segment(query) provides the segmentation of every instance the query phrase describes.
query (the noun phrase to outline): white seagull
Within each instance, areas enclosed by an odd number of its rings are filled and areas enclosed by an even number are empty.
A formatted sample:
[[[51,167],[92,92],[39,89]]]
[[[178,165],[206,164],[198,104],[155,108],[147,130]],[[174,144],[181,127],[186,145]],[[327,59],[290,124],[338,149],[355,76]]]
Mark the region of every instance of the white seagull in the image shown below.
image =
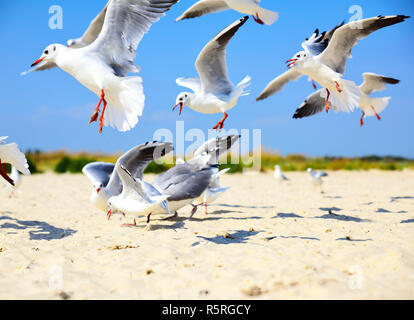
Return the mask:
[[[30,175],[29,166],[26,158],[23,152],[20,151],[17,144],[15,143],[6,144],[7,135],[4,137],[0,137],[0,174],[7,182],[13,186],[16,184],[12,177],[9,177],[7,173],[7,162],[25,175]]]
[[[181,16],[176,19],[176,21],[192,18],[199,17],[211,13],[232,9],[241,13],[252,15],[253,19],[258,23],[263,25],[265,22],[267,25],[271,25],[278,19],[279,15],[278,13],[260,7],[261,0],[200,0],[184,12]]]
[[[383,90],[386,88],[386,84],[398,84],[400,81],[396,79],[372,73],[363,73],[364,82],[359,86],[361,93],[361,97],[359,107],[362,111],[362,115],[360,121],[360,125],[363,126],[365,117],[370,116],[376,116],[378,120],[381,120],[380,114],[387,106],[391,97],[375,98],[369,96],[374,92]],[[314,115],[323,111],[325,102],[321,96],[321,89],[308,97],[305,101],[296,111],[293,118],[297,119]]]
[[[289,70],[272,81],[257,98],[257,101],[262,100],[281,90],[289,81],[296,80],[305,75],[317,82],[325,89],[321,92],[325,102],[325,108],[327,112],[329,107],[333,106],[338,110],[348,112],[352,111],[359,106],[361,92],[354,82],[343,79],[347,60],[350,56],[353,47],[359,40],[364,38],[373,32],[382,28],[398,23],[402,22],[409,17],[401,15],[395,15],[393,16],[379,16],[349,23],[345,25],[341,25],[334,29],[328,34],[324,33],[320,36],[315,32],[314,36],[302,44],[305,50],[297,53],[293,58],[287,61]]]
[[[227,111],[233,108],[237,103],[240,96],[246,95],[250,94],[243,90],[250,85],[251,78],[247,75],[235,88],[229,79],[226,61],[226,48],[230,40],[238,30],[248,19],[248,16],[238,20],[223,30],[212,40],[206,45],[199,55],[196,62],[196,68],[200,78],[178,78],[176,81],[178,85],[192,89],[195,93],[186,92],[180,93],[177,98],[173,111],[180,105],[180,115],[185,105],[198,112],[209,114],[219,113],[223,113],[224,117],[212,128],[220,130],[224,128],[224,123],[228,116]]]
[[[101,162],[95,162],[87,164],[81,171],[90,179],[94,186],[94,190],[91,194],[91,202],[97,208],[108,213],[108,218],[113,214],[112,210],[108,212],[109,208],[108,203],[110,198],[121,195],[123,190],[124,182],[121,177],[128,183],[134,180],[140,185],[147,197],[155,197],[160,195],[159,191],[152,185],[143,181],[143,174],[145,169],[150,162],[163,156],[172,151],[174,147],[169,143],[161,143],[153,141],[135,147],[126,152],[117,160],[116,164]],[[155,213],[169,213],[166,201],[160,204],[160,209]],[[120,177],[119,171],[124,176]],[[126,176],[131,174],[131,179]]]
[[[315,187],[318,186],[320,186],[321,188],[321,192],[324,193],[322,187],[323,181],[322,177],[327,177],[328,175],[327,173],[322,171],[318,172],[319,171],[314,171],[312,168],[308,168],[307,171]]]
[[[152,214],[168,212],[167,200],[169,196],[161,193],[155,186],[143,181],[143,173],[147,165],[152,161],[164,156],[173,149],[172,144],[168,143],[159,143],[155,141],[133,148],[118,160],[115,166],[115,171],[119,178],[122,184],[122,190],[120,194],[111,196],[108,200],[108,217],[117,212],[128,215],[146,215],[148,224]],[[134,226],[136,226],[136,220],[134,219]]]
[[[229,135],[225,136],[211,139],[198,148],[194,153],[193,159],[197,159],[199,157],[204,157],[210,155],[210,160],[209,158],[208,164],[213,165],[218,165],[220,157],[227,152],[228,152],[235,142],[237,142],[241,135]],[[201,196],[195,199],[201,203],[197,205],[193,205],[192,216],[197,210],[198,206],[204,205],[205,209],[205,214],[208,214],[208,205],[216,201],[220,195],[230,189],[230,187],[220,187],[220,177],[226,173],[230,170],[230,168],[226,168],[214,174],[208,187]]]
[[[275,165],[274,168],[274,176],[276,180],[281,181],[287,181],[289,180],[283,173],[280,166],[279,165]]]
[[[101,133],[103,126],[111,126],[122,132],[130,130],[139,122],[138,117],[142,115],[145,97],[143,91],[142,81],[141,77],[127,77],[128,72],[138,73],[140,68],[133,63],[138,45],[153,23],[159,20],[178,0],[111,0],[107,6],[102,30],[94,41],[87,46],[77,49],[72,49],[60,44],[49,45],[44,51],[40,58],[33,63],[32,67],[37,66],[36,71],[52,67],[54,64],[70,74],[86,87],[97,95],[100,99],[96,108],[90,119],[90,123],[97,121],[99,117],[99,132]],[[102,114],[99,116],[100,107],[103,102]]]

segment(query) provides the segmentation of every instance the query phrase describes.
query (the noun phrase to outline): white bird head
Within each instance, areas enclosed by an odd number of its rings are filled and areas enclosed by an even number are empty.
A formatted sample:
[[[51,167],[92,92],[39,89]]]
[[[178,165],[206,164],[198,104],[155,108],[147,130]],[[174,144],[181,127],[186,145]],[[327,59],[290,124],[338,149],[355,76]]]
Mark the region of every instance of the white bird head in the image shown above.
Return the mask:
[[[192,94],[188,92],[183,92],[179,94],[176,99],[176,103],[172,110],[174,110],[179,106],[180,106],[180,110],[179,114],[181,115],[182,111],[184,106],[189,104]]]
[[[117,207],[118,201],[119,200],[116,196],[112,196],[114,197],[109,198],[107,202],[107,206],[109,210],[108,213],[108,215],[110,215],[118,212],[118,205]]]
[[[313,169],[312,168],[308,168],[307,171],[308,173],[312,173],[313,171]]]
[[[286,61],[287,65],[288,64],[287,66],[289,69],[293,67],[294,66],[299,65],[308,59],[309,55],[304,51],[297,52],[292,58]]]
[[[55,60],[57,56],[60,51],[64,46],[59,44],[52,44],[48,46],[47,46],[45,50],[43,52],[40,58],[34,62],[31,66],[32,67],[33,67],[41,63],[51,62],[55,62]]]
[[[94,188],[97,194],[98,194],[102,191],[104,187],[103,184],[98,184],[100,185],[94,185]]]

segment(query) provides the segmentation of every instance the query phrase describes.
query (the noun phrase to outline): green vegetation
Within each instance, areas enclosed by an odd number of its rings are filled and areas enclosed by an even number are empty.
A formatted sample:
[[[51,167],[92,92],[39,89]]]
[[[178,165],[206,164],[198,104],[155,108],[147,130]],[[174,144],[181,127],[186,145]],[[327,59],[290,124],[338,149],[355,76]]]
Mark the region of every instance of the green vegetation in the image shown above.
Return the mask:
[[[262,151],[261,162],[261,171],[271,171],[275,165],[280,165],[283,171],[304,171],[310,167],[319,170],[369,170],[373,169],[390,171],[408,169],[414,170],[414,160],[400,157],[386,156],[387,157],[370,156],[353,158],[341,157],[309,157],[295,154],[286,156],[282,156],[272,152]],[[27,152],[28,162],[32,173],[38,173],[48,170],[52,170],[58,173],[80,173],[84,165],[91,162],[100,161],[115,163],[120,154],[107,155],[109,154],[71,153],[63,151],[45,153],[38,151]],[[240,173],[246,168],[251,168],[253,164],[245,165],[240,156],[236,164],[230,164],[231,160],[230,154],[227,158],[222,159],[220,169],[230,168],[229,173]],[[161,163],[151,162],[144,172],[158,174],[167,170],[173,166],[171,156],[168,160]]]

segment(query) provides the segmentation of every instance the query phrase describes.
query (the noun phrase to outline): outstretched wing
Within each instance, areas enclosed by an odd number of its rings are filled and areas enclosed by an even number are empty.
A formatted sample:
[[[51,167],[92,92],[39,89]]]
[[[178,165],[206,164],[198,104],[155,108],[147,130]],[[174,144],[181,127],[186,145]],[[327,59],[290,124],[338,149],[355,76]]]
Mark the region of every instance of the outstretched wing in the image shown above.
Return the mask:
[[[344,74],[347,60],[350,57],[352,49],[359,40],[382,28],[402,22],[409,17],[402,15],[395,15],[393,16],[381,16],[365,19],[364,20],[351,22],[337,29],[334,33],[331,40],[330,40],[327,48],[319,55],[321,62],[327,65],[338,73]]]
[[[233,84],[229,81],[226,59],[226,48],[231,39],[243,24],[248,20],[248,16],[236,21],[222,31],[203,48],[196,61],[196,66],[201,82],[203,91],[210,92],[217,94],[230,94],[233,89]]]
[[[82,173],[86,175],[92,182],[93,184],[98,186],[101,185],[105,187],[108,183],[110,179],[110,178],[114,171],[115,165],[111,163],[101,162],[93,162],[86,165],[82,168]]]
[[[135,58],[138,45],[145,33],[147,33],[153,23],[159,20],[178,0],[112,0],[108,6],[102,30],[97,39],[88,47],[97,52],[106,59],[107,63],[112,66],[118,75],[124,76],[129,72],[137,73],[139,71],[138,67],[134,65],[133,61]]]
[[[194,158],[188,162],[190,163],[199,157],[204,157],[210,155],[205,164],[213,165],[218,164],[219,158],[230,149],[233,145],[241,136],[237,135],[229,135],[222,137],[214,138],[210,140],[205,143],[194,152]]]
[[[229,9],[229,8],[224,0],[200,0],[184,12],[181,16],[176,19],[176,21],[178,21],[186,19],[199,17],[207,14],[221,11]]]
[[[315,30],[311,37],[302,43],[302,46],[304,50],[314,56],[318,55],[324,51],[327,47],[331,38],[336,30],[340,27],[344,25],[344,22],[343,22],[337,26],[333,29],[328,32],[324,32],[320,35],[318,29]]]
[[[363,73],[364,82],[361,84],[360,89],[363,92],[369,95],[374,92],[383,90],[386,88],[386,84],[397,84],[401,81],[396,79],[379,75],[372,73]]]
[[[306,98],[306,99],[299,108],[298,108],[293,116],[294,119],[298,119],[311,116],[316,114],[322,112],[325,106],[325,100],[321,95],[323,89],[322,89],[315,92]]]
[[[302,75],[301,73],[297,72],[292,69],[290,69],[270,82],[260,95],[256,98],[256,102],[257,101],[263,100],[276,93],[282,90],[283,88],[288,82],[293,81],[299,79]]]
[[[21,152],[16,143],[12,143],[8,144],[0,144],[0,159],[2,163],[9,163],[22,173],[26,175],[30,175],[29,166],[27,162],[27,160],[23,152]]]
[[[188,88],[194,91],[194,93],[197,93],[201,91],[201,82],[199,78],[178,78],[177,80],[176,78],[176,83],[180,86]]]

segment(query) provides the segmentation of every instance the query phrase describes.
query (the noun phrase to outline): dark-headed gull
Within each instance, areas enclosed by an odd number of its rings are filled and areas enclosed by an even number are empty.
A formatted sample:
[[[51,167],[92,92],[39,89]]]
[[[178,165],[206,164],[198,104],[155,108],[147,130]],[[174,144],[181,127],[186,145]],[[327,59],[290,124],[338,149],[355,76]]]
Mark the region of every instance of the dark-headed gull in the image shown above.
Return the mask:
[[[156,213],[168,213],[167,200],[168,196],[161,193],[155,186],[143,181],[143,173],[148,164],[152,161],[164,156],[168,153],[173,150],[172,143],[161,143],[154,141],[139,146],[132,149],[117,160],[113,176],[115,172],[120,179],[122,186],[122,191],[117,195],[112,195],[108,200],[108,217],[117,212],[128,215],[147,215],[147,223],[149,223],[151,214]],[[135,218],[134,225],[136,225]]]
[[[109,210],[108,201],[111,197],[118,196],[122,193],[123,187],[123,183],[119,174],[120,170],[125,178],[125,169],[136,181],[140,181],[141,186],[145,193],[151,196],[155,196],[159,195],[159,191],[150,184],[143,181],[143,173],[145,169],[150,162],[163,156],[172,151],[174,147],[169,143],[162,143],[154,141],[134,147],[122,155],[117,161],[115,165],[111,163],[99,162],[90,163],[81,170],[93,183],[94,189],[91,195],[91,202],[99,209],[106,212]],[[161,203],[160,208],[161,212],[169,213],[166,201]],[[107,215],[110,217],[112,211]],[[127,177],[126,181],[131,181]],[[116,170],[121,167],[125,168]]]
[[[285,181],[289,180],[283,173],[280,166],[279,165],[275,165],[274,168],[274,178],[275,176],[276,180],[281,181]]]
[[[229,135],[225,136],[211,139],[198,148],[194,153],[193,159],[197,159],[199,157],[203,157],[210,156],[210,159],[208,160],[208,164],[213,165],[218,165],[220,157],[230,150],[234,144],[241,137],[237,135]],[[230,187],[220,187],[220,177],[224,174],[230,170],[230,168],[226,168],[218,172],[213,176],[209,185],[207,189],[203,193],[197,200],[201,203],[197,205],[193,205],[193,210],[192,214],[194,214],[199,206],[204,205],[206,215],[208,212],[208,204],[212,203],[217,200],[220,195],[230,189]]]
[[[142,81],[141,77],[127,77],[128,72],[138,73],[140,68],[133,63],[138,45],[145,34],[154,22],[158,21],[178,0],[111,0],[107,8],[103,26],[101,31],[95,41],[83,48],[73,49],[60,44],[49,45],[44,51],[40,58],[33,63],[31,67],[38,66],[35,70],[40,70],[51,62],[70,74],[100,98],[99,102],[91,118],[90,123],[97,121],[99,117],[99,130],[100,134],[104,125],[114,127],[120,131],[127,131],[133,128],[139,121],[138,117],[142,115],[145,97],[143,91]],[[100,106],[103,102],[102,114],[99,116]]]
[[[374,92],[383,90],[386,88],[385,84],[398,84],[400,81],[396,79],[372,73],[363,73],[364,82],[359,86],[361,93],[361,97],[359,107],[362,111],[362,116],[360,120],[360,124],[362,127],[364,123],[363,119],[368,116],[376,116],[378,120],[382,119],[379,115],[387,106],[391,97],[376,98],[369,96]],[[308,97],[305,101],[296,111],[293,118],[297,119],[314,115],[323,111],[325,102],[321,95],[321,89]]]
[[[250,76],[245,77],[235,88],[229,79],[226,61],[226,48],[230,40],[238,30],[248,19],[248,16],[238,20],[223,30],[212,40],[206,45],[199,55],[196,62],[196,68],[200,78],[180,78],[176,80],[178,85],[189,88],[195,93],[186,92],[180,93],[176,100],[176,104],[173,109],[180,107],[180,115],[185,105],[198,112],[210,114],[219,113],[223,113],[224,117],[212,128],[221,130],[224,126],[224,123],[228,116],[227,111],[231,109],[237,104],[239,97],[249,93],[243,90],[250,85]]]
[[[359,40],[364,38],[375,31],[388,26],[402,22],[409,17],[401,15],[393,16],[380,16],[353,22],[339,26],[331,31],[329,36],[325,33],[320,37],[319,35],[307,40],[303,45],[305,51],[298,52],[293,58],[287,61],[289,70],[272,81],[257,98],[257,101],[262,100],[274,94],[282,89],[289,81],[296,80],[304,75],[319,83],[325,89],[321,92],[325,102],[325,108],[327,112],[331,105],[338,110],[348,112],[352,111],[359,106],[360,98],[360,91],[354,82],[343,79],[347,60],[350,56],[353,47]]]
[[[12,143],[6,144],[7,135],[4,137],[0,137],[0,176],[4,178],[8,183],[14,186],[15,184],[13,179],[7,175],[7,163],[11,165],[21,172],[25,175],[30,175],[29,166],[26,158],[23,152],[20,151],[16,143]]]
[[[272,25],[278,18],[279,14],[275,12],[259,7],[261,0],[200,0],[184,12],[176,21],[192,18],[199,17],[211,13],[232,9],[241,13],[252,15],[253,18],[257,23],[262,24]]]

